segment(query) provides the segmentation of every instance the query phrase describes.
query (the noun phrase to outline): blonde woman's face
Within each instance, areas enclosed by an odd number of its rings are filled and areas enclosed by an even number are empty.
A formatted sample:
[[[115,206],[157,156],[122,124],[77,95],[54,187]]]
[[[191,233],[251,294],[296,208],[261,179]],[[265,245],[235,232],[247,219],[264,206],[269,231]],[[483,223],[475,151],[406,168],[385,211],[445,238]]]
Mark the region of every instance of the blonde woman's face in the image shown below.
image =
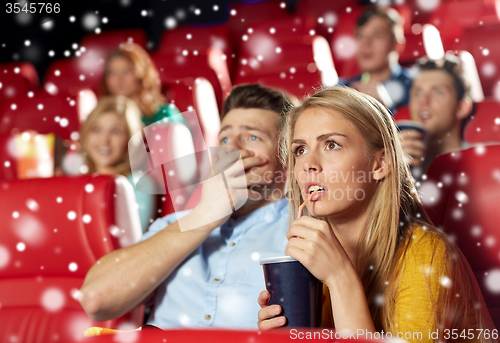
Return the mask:
[[[133,64],[129,59],[121,56],[115,56],[108,63],[105,79],[107,88],[111,95],[117,96],[119,95],[133,98],[140,93],[141,85],[141,80],[136,77]]]
[[[355,215],[361,211],[370,197],[376,185],[370,168],[372,164],[367,156],[364,138],[352,124],[340,114],[334,111],[320,108],[310,108],[303,112],[296,121],[291,149],[295,159],[294,171],[303,199],[306,199],[315,188],[320,187],[320,191],[312,198],[307,207],[312,215],[318,217],[339,217]]]
[[[128,141],[127,128],[126,124],[123,118],[117,114],[112,112],[107,112],[100,115],[98,119],[94,123],[90,129],[85,141],[88,157],[95,165],[97,171],[103,173],[109,173],[112,169],[125,160],[127,152],[127,145]]]

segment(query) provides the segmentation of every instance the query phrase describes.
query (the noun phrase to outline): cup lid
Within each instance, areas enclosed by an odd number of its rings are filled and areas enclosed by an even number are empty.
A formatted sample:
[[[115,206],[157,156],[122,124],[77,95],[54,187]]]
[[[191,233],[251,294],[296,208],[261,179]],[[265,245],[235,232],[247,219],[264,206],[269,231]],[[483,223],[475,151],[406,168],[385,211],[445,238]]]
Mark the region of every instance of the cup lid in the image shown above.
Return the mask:
[[[297,260],[289,256],[281,256],[277,257],[273,257],[260,259],[260,265],[267,264],[277,263],[290,262],[297,262]]]

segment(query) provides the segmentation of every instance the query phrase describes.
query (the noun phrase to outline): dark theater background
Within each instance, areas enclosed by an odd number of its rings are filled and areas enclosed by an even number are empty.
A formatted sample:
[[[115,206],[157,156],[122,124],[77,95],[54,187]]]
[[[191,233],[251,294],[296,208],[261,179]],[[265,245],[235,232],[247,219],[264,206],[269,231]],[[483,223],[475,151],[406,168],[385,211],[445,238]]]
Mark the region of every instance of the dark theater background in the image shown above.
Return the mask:
[[[182,112],[195,110],[197,114],[185,120],[193,136],[178,138],[172,127],[157,135],[144,131],[145,153],[151,153],[161,145],[164,161],[151,160],[157,168],[173,156],[200,151],[217,144],[222,103],[233,85],[256,82],[283,90],[299,100],[323,86],[332,86],[359,73],[355,57],[355,23],[362,10],[369,5],[395,8],[404,20],[405,47],[399,58],[400,64],[409,68],[422,56],[437,60],[449,51],[460,58],[469,81],[475,106],[474,115],[465,130],[465,141],[473,147],[465,151],[437,158],[421,187],[424,203],[435,224],[453,237],[470,262],[497,328],[500,322],[500,46],[500,0],[297,0],[277,1],[183,0],[80,0],[39,3],[7,0],[0,5],[0,220],[0,342],[152,342],[228,341],[239,342],[280,342],[288,339],[284,335],[237,331],[190,334],[188,330],[130,336],[83,338],[83,331],[93,326],[127,330],[143,325],[145,309],[142,305],[123,317],[103,322],[94,322],[85,314],[78,301],[79,290],[90,267],[106,253],[137,242],[142,234],[133,197],[124,176],[90,174],[79,153],[81,127],[103,91],[100,83],[107,55],[125,42],[139,43],[149,54],[159,72],[163,95]],[[179,186],[174,195],[169,193],[161,177],[155,179],[161,186],[155,197],[158,203],[151,220],[178,210],[192,208],[201,195],[192,187],[200,182],[198,169],[189,177],[173,177]],[[394,113],[394,120],[409,119],[408,107],[402,107]],[[59,167],[66,176],[55,176]],[[204,162],[197,156],[198,166]]]

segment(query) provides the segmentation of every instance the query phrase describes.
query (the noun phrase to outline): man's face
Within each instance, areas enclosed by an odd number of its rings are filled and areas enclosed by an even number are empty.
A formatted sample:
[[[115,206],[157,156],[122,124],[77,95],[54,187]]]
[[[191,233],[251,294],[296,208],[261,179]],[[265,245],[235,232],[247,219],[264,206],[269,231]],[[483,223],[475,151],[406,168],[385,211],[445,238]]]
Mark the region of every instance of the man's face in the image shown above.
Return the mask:
[[[252,151],[254,156],[263,157],[268,161],[264,165],[244,171],[251,174],[254,180],[261,181],[262,186],[267,185],[267,188],[272,189],[276,188],[281,189],[284,184],[280,182],[284,177],[282,169],[277,156],[277,145],[279,134],[278,126],[280,118],[279,114],[273,111],[254,108],[248,109],[239,108],[229,111],[222,120],[219,136],[219,147],[230,147],[239,150],[245,150]],[[254,190],[259,191],[258,187],[253,187]],[[271,181],[271,183],[263,181],[265,180]]]
[[[409,103],[412,119],[423,124],[431,137],[441,137],[449,132],[458,124],[460,124],[460,120],[457,115],[458,107],[458,102],[456,98],[456,91],[453,84],[453,77],[446,72],[441,70],[424,70],[414,79],[410,93],[410,103]]]
[[[357,47],[356,56],[359,67],[362,72],[377,72],[385,68],[389,67],[389,56],[395,45],[395,42],[389,25],[386,20],[378,16],[373,16],[363,26],[358,28],[356,34]]]

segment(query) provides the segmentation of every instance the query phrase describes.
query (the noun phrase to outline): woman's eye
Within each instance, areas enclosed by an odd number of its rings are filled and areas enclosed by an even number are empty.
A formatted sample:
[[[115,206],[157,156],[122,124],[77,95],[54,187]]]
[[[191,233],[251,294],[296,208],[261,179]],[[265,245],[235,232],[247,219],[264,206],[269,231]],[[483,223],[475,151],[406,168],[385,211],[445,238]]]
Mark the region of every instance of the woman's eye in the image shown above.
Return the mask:
[[[306,149],[302,146],[299,147],[293,150],[293,152],[295,156],[299,156],[305,153],[306,151]]]
[[[335,150],[341,147],[340,146],[340,145],[333,141],[328,141],[326,144],[326,150]]]
[[[221,142],[224,144],[230,143],[229,142],[229,138],[225,137],[226,138],[222,138]]]
[[[259,138],[257,136],[253,135],[251,137],[250,135],[250,140],[255,141],[259,140]]]

